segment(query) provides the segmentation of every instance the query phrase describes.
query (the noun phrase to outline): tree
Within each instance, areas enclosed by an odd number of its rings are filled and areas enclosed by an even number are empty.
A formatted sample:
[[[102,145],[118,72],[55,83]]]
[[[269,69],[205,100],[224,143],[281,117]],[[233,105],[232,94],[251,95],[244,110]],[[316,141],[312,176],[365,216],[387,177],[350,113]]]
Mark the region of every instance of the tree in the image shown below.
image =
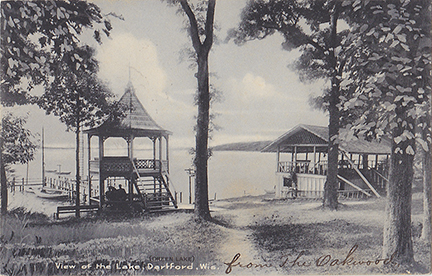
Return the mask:
[[[1,7],[2,17],[0,22],[2,31],[1,44],[1,100],[3,105],[23,104],[28,102],[28,92],[36,85],[49,82],[49,78],[52,74],[52,64],[60,60],[72,65],[70,70],[76,70],[80,62],[75,56],[74,50],[79,46],[79,35],[87,28],[94,28],[94,36],[97,41],[101,41],[101,31],[108,35],[112,27],[110,21],[102,16],[100,9],[94,4],[81,1],[1,1]],[[28,81],[28,87],[23,87],[22,82],[24,78]]]
[[[179,0],[182,9],[186,15],[189,21],[189,25],[188,29],[194,51],[196,56],[197,70],[196,76],[198,84],[197,99],[198,111],[196,131],[196,141],[194,165],[196,169],[195,190],[195,207],[194,211],[196,216],[201,219],[207,220],[211,219],[208,202],[208,165],[209,151],[208,147],[210,116],[209,112],[210,106],[209,62],[208,61],[209,53],[213,44],[214,17],[216,0],[207,0],[207,8],[205,8],[205,2],[201,2],[195,7],[189,4],[187,0]],[[205,18],[201,15],[206,9],[206,14]]]
[[[411,232],[411,203],[414,154],[421,149],[416,148],[416,129],[420,129],[421,134],[417,139],[424,151],[425,181],[425,204],[430,204],[430,151],[431,147],[430,126],[430,103],[431,89],[430,85],[431,55],[430,18],[430,2],[425,0],[413,1],[376,2],[364,3],[360,1],[345,1],[344,4],[356,9],[362,9],[368,14],[367,21],[357,21],[357,24],[352,24],[356,47],[350,59],[347,59],[347,66],[354,69],[347,73],[351,81],[345,88],[352,92],[342,103],[346,111],[358,106],[363,114],[353,121],[353,129],[356,135],[363,135],[369,138],[378,138],[389,135],[392,141],[389,182],[387,188],[386,220],[384,230],[383,257],[393,255],[401,264],[412,264],[414,260]],[[430,224],[430,206],[425,206],[426,221]]]
[[[240,26],[229,35],[234,37],[236,43],[241,44],[253,39],[261,39],[278,32],[284,37],[283,48],[287,50],[298,49],[303,53],[295,65],[300,74],[300,79],[304,81],[322,78],[330,80],[330,88],[325,91],[321,99],[325,104],[325,108],[329,114],[328,172],[324,192],[323,206],[330,209],[337,209],[338,205],[337,197],[338,179],[339,129],[341,125],[340,99],[341,95],[340,84],[343,79],[342,75],[345,65],[345,57],[350,54],[343,50],[349,34],[347,30],[338,31],[338,22],[343,18],[346,22],[352,11],[346,6],[342,6],[342,1],[332,0],[308,0],[304,1],[292,0],[254,0],[249,2],[247,6],[243,11]]]
[[[26,119],[22,117],[15,117],[9,112],[2,117],[1,134],[0,140],[1,150],[1,196],[2,200],[1,205],[1,214],[3,219],[6,215],[8,202],[7,199],[7,181],[6,170],[9,165],[19,163],[23,164],[27,163],[33,159],[35,150],[37,147],[34,139],[34,135],[28,130],[24,128],[26,121]]]
[[[110,21],[102,16],[100,9],[94,4],[79,0],[80,1],[1,1],[1,14],[0,25],[2,32],[0,39],[1,45],[0,52],[1,100],[2,106],[12,106],[18,104],[27,104],[31,102],[33,97],[29,92],[37,85],[43,84],[47,87],[54,76],[56,67],[59,62],[71,65],[68,69],[73,72],[79,69],[82,58],[75,50],[79,47],[79,36],[85,28],[94,28],[94,38],[100,42],[102,32],[108,35],[111,28]],[[2,201],[7,202],[7,194],[2,194]],[[6,188],[6,182],[2,178],[2,189]]]
[[[76,141],[76,217],[80,216],[79,205],[80,207],[80,156],[80,132],[83,127],[92,127],[111,116],[115,118],[122,115],[122,109],[108,99],[114,96],[101,82],[96,76],[97,68],[97,63],[93,56],[93,50],[86,46],[81,48],[76,49],[77,57],[82,59],[80,69],[74,72],[69,70],[69,64],[59,63],[54,79],[46,89],[44,94],[37,100],[37,104],[46,111],[47,114],[53,114],[59,117],[61,122],[65,123],[67,127],[75,132]]]

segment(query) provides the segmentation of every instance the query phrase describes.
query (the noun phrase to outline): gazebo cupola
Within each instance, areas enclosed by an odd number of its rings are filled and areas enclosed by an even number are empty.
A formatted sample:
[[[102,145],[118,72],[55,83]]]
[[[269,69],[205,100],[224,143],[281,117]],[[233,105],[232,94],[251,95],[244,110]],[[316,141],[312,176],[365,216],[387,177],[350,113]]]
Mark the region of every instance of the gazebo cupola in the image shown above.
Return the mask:
[[[153,120],[139,100],[135,92],[133,85],[129,82],[123,95],[119,101],[120,105],[126,109],[125,116],[117,120],[108,120],[99,126],[85,131],[88,135],[89,185],[89,193],[90,199],[99,203],[100,209],[110,205],[110,199],[106,197],[106,180],[110,178],[123,178],[127,184],[127,204],[121,203],[123,205],[128,205],[134,207],[139,206],[146,210],[157,209],[168,206],[178,207],[169,185],[169,136],[171,132],[162,128]],[[127,156],[108,156],[104,147],[106,141],[111,138],[123,138],[127,144]],[[134,140],[140,137],[148,138],[152,143],[152,158],[140,159],[134,151]],[[98,157],[92,160],[91,151],[91,140],[93,136],[98,136],[99,146],[99,152]],[[92,192],[92,183],[98,181],[99,186],[95,190],[99,190],[98,196]]]

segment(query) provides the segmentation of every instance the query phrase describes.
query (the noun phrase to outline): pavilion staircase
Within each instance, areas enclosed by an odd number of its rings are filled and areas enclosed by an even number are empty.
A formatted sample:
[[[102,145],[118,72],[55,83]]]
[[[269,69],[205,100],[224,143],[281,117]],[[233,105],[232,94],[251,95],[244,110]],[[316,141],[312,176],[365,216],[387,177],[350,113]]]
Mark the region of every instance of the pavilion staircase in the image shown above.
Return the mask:
[[[141,174],[132,161],[134,173],[137,176],[136,181],[134,181],[134,185],[140,199],[144,205],[144,207],[147,212],[155,212],[166,211],[178,208],[177,202],[175,198],[175,191],[173,195],[173,187],[170,187],[169,175],[163,167],[158,173],[150,174]]]
[[[381,172],[373,168],[369,168],[367,172],[365,172],[365,175],[374,186],[381,195],[385,196],[386,194],[386,188],[388,181],[388,177],[384,175],[384,172]]]

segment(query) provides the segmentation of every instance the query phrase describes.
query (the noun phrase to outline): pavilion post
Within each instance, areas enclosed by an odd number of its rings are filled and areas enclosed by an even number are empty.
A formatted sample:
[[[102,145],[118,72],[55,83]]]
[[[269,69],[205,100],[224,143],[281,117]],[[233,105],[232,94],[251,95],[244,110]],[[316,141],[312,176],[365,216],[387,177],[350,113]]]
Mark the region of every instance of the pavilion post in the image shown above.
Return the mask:
[[[363,169],[366,169],[367,171],[368,167],[368,154],[363,154],[362,157],[362,165]]]
[[[313,172],[314,174],[317,167],[316,164],[316,146],[313,146]]]
[[[278,145],[277,148],[277,157],[276,168],[276,172],[279,172],[280,154],[280,145]]]
[[[374,167],[377,171],[378,167],[378,154],[376,154],[375,157],[375,165]]]

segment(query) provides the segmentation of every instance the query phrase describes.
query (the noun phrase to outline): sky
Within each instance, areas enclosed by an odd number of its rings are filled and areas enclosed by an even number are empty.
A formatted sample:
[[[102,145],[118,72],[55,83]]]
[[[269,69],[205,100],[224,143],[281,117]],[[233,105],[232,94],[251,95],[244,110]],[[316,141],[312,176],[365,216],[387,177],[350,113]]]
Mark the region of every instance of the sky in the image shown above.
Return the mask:
[[[185,16],[178,12],[178,7],[159,0],[95,0],[105,15],[111,12],[122,16],[124,20],[111,17],[113,29],[109,38],[104,38],[101,46],[84,35],[83,40],[95,47],[100,65],[99,77],[106,82],[112,91],[119,97],[123,94],[129,80],[131,81],[141,102],[152,117],[159,125],[173,133],[169,143],[173,147],[193,147],[195,140],[193,130],[197,108],[194,104],[194,96],[197,84],[194,76],[196,69],[184,53],[186,49],[191,49],[191,41],[185,29]],[[237,26],[246,1],[242,0],[217,0],[215,19],[218,30],[215,33],[218,38],[210,54],[211,83],[221,94],[221,100],[213,104],[211,112],[216,115],[214,122],[220,130],[212,132],[211,146],[227,143],[266,140],[274,140],[288,130],[298,124],[309,124],[326,126],[329,122],[325,113],[311,109],[308,103],[309,96],[321,94],[324,86],[324,81],[306,84],[300,82],[297,73],[287,67],[300,55],[295,51],[288,52],[282,49],[283,38],[277,34],[260,41],[253,41],[241,46],[235,45],[233,41],[225,42],[228,30]],[[74,147],[74,134],[66,131],[66,127],[53,115],[48,116],[36,107],[25,106],[14,109],[16,113],[28,113],[28,126],[33,132],[38,133],[45,127],[45,146]]]

